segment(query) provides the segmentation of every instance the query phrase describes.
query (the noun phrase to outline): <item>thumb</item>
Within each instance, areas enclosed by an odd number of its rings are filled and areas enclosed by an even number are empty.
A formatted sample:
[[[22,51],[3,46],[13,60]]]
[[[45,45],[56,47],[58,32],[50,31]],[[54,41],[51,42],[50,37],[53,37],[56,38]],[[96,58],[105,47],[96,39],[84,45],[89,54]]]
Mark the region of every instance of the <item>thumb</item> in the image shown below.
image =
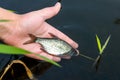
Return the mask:
[[[52,7],[48,7],[37,11],[38,15],[39,13],[41,17],[43,17],[44,20],[48,19],[54,16],[59,12],[61,8],[61,4],[58,2]]]

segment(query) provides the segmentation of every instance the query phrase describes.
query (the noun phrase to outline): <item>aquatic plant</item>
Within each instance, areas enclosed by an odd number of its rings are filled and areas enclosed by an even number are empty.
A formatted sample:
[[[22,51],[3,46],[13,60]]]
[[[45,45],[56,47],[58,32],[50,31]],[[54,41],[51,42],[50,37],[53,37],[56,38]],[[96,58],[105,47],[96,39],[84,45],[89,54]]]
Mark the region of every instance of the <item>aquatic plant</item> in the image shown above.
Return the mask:
[[[79,53],[79,55],[85,58],[90,60],[95,61],[95,59],[89,56]]]
[[[5,19],[0,19],[0,22],[9,22],[11,20]]]
[[[24,66],[24,67],[26,71],[26,73],[27,75],[30,80],[34,80],[34,77],[31,71],[26,65],[23,61],[19,60],[13,60],[10,64],[9,63],[0,77],[0,80],[3,80],[3,78],[5,75],[9,70],[12,66],[14,64],[18,64],[18,63]],[[11,74],[14,75],[14,71],[12,69]]]
[[[98,47],[99,53],[101,56],[103,53],[103,52],[107,45],[110,39],[111,35],[109,35],[103,46],[101,46],[101,42],[98,36],[96,34],[96,39]]]
[[[101,58],[106,47],[111,37],[111,36],[110,34],[102,47],[101,41],[98,36],[99,35],[96,35],[96,39],[97,45],[99,52],[98,56],[95,58],[93,58],[91,57],[80,53],[80,57],[81,56],[92,61],[94,61],[93,66],[93,68],[94,66],[97,72],[101,59]]]
[[[0,54],[11,54],[18,55],[29,54],[33,54],[43,59],[43,60],[48,62],[59,67],[61,67],[59,64],[54,61],[47,58],[43,56],[36,53],[33,53],[29,51],[16,47],[8,45],[2,44],[0,44]]]
[[[101,42],[98,36],[99,35],[96,35],[96,39],[99,52],[99,54],[95,60],[95,61],[93,65],[96,69],[97,71],[101,60],[101,58],[103,53],[111,37],[111,36],[110,34],[102,47]]]

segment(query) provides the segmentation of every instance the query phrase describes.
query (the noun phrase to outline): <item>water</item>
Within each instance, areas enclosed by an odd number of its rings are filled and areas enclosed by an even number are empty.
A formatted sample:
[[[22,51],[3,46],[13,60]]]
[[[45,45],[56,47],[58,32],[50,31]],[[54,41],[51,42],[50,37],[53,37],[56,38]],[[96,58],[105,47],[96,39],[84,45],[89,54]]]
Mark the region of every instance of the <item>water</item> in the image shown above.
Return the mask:
[[[120,24],[114,24],[114,21],[119,18],[120,18],[120,1],[118,0],[63,0],[62,3],[62,7],[63,5],[61,12],[55,17],[47,21],[49,23],[57,28],[66,34],[74,40],[79,43],[79,49],[81,53],[90,56],[94,58],[98,56],[98,51],[95,38],[95,34],[99,34],[98,35],[102,41],[102,43],[104,43],[108,36],[111,35],[111,38],[109,43],[107,47],[104,52],[100,65],[98,72],[95,72],[93,68],[91,68],[93,63],[93,61],[88,60],[80,56],[76,57],[71,58],[73,59],[67,60],[63,60],[59,63],[64,67],[60,68],[54,66],[47,70],[44,74],[39,77],[39,80],[120,80],[120,61],[119,63],[120,57],[120,50],[119,44],[120,38],[119,33],[120,35]],[[0,5],[5,8],[15,10],[19,13],[25,13],[34,10],[40,9],[47,6],[53,5],[56,1],[57,0],[45,0],[47,1],[41,0],[35,0],[37,1],[29,0],[20,1],[18,0],[0,0]]]

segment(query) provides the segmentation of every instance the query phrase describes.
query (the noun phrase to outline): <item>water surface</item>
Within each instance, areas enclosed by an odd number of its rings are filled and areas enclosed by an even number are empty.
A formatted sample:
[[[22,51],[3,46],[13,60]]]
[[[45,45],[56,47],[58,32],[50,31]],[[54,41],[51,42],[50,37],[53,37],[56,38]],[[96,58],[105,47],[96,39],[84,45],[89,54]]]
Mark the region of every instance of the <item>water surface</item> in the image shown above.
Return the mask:
[[[120,80],[120,76],[119,78],[120,72],[120,46],[119,48],[120,42],[120,24],[115,24],[114,22],[115,20],[120,18],[120,1],[118,0],[63,0],[62,3],[62,9],[60,13],[55,17],[47,21],[49,23],[60,30],[66,34],[74,40],[79,43],[79,49],[81,53],[90,56],[94,58],[98,56],[98,51],[95,38],[95,34],[99,34],[98,35],[102,41],[102,43],[104,43],[108,36],[111,35],[111,38],[109,43],[107,47],[104,52],[100,65],[98,72],[95,72],[91,67],[93,63],[93,61],[88,60],[80,56],[76,57],[71,58],[73,59],[67,60],[63,60],[59,63],[64,67],[60,68],[54,66],[50,68],[47,72],[39,77],[39,80]],[[30,11],[39,9],[44,8],[44,7],[53,5],[57,1],[55,0],[26,0],[22,1],[16,0],[1,0],[0,2],[0,6],[1,6],[8,9],[16,10],[17,12],[22,14]]]

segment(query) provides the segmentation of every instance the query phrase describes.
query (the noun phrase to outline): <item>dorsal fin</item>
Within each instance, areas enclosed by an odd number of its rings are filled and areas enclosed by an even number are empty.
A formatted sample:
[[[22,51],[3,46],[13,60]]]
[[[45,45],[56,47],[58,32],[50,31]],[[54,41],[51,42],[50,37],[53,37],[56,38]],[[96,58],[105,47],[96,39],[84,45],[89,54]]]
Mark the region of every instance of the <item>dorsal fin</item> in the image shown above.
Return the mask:
[[[49,32],[48,34],[50,34],[53,38],[57,39],[61,39],[55,35],[54,34]]]
[[[29,40],[22,44],[27,44],[32,43],[38,38],[36,36],[32,34],[28,34],[30,38],[30,40]]]

